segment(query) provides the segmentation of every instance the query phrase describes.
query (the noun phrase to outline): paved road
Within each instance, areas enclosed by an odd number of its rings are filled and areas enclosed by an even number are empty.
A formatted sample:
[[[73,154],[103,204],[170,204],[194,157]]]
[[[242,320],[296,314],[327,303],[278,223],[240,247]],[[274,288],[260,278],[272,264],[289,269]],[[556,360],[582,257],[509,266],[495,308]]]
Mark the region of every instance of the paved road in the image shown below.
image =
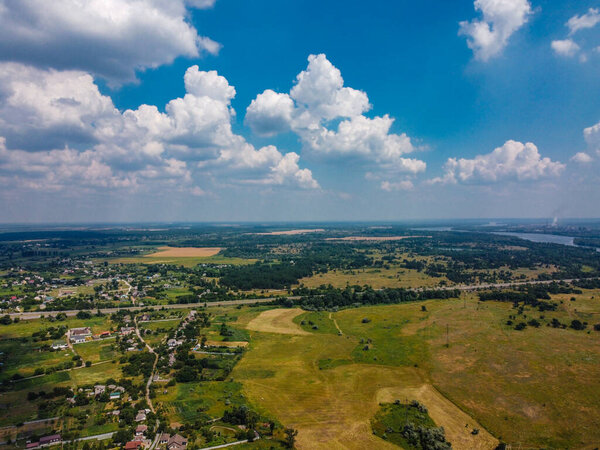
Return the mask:
[[[137,306],[118,308],[104,308],[99,310],[104,314],[111,314],[123,309],[131,311],[138,311],[147,308],[158,310],[163,308],[168,309],[175,309],[198,308],[205,304],[201,303],[156,305]],[[24,320],[33,319],[55,315],[62,312],[68,316],[75,316],[80,310],[67,310],[65,311],[40,311],[32,312],[12,313],[8,314],[12,317],[18,317]],[[275,296],[268,298],[260,298],[236,300],[209,302],[206,303],[208,307],[230,306],[259,303],[267,303],[276,300]],[[295,299],[300,299],[299,295],[286,298]],[[93,309],[88,311],[94,314],[97,310]]]
[[[103,440],[113,438],[111,437],[116,433],[114,432],[107,433],[75,439],[73,440],[65,440],[49,444],[41,445],[38,447],[51,447],[75,442],[93,440]]]
[[[238,445],[243,444],[248,442],[248,440],[242,440],[234,442],[210,447],[206,447],[199,449],[202,450],[214,450]],[[260,439],[260,435],[255,431],[255,441]]]
[[[112,436],[116,433],[114,432],[108,432],[110,433],[106,433],[98,435],[91,436],[80,438],[74,440],[75,442],[77,441],[98,440],[102,440],[112,438]],[[73,442],[71,441],[63,441],[63,443]]]
[[[552,280],[523,281],[498,283],[492,284],[488,283],[473,285],[460,285],[437,287],[426,287],[410,289],[415,291],[430,290],[434,289],[441,290],[452,290],[457,289],[463,291],[473,291],[483,289],[512,287],[526,285],[549,284],[556,282],[564,282],[569,283],[584,280],[580,278],[574,279]],[[147,308],[158,310],[162,308],[169,309],[182,309],[198,307],[205,303],[195,303],[193,304],[178,304],[138,306],[119,308],[110,308],[100,309],[101,313],[108,314],[116,312],[122,309],[126,309],[130,311],[138,311]],[[67,311],[50,311],[32,312],[14,313],[8,314],[12,317],[18,317],[24,320],[33,319],[64,313],[68,316],[75,316],[80,310],[69,310]],[[260,298],[237,300],[209,302],[206,303],[208,307],[229,306],[272,302],[278,298],[273,297],[268,298]],[[300,296],[289,296],[285,298],[293,300],[297,300],[301,298]],[[600,278],[586,278],[586,280],[594,280]],[[93,313],[96,310],[89,310]]]

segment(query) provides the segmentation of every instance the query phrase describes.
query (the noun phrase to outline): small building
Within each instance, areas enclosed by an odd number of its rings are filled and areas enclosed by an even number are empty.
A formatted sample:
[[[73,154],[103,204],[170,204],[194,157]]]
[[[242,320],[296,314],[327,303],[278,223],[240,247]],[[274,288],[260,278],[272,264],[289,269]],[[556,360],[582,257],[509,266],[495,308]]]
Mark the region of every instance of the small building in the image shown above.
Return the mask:
[[[120,399],[121,395],[121,393],[119,392],[114,392],[109,395],[110,400],[116,400]]]
[[[68,346],[67,342],[63,341],[56,341],[51,345],[52,349],[57,350],[67,349],[68,347]]]
[[[39,442],[33,442],[26,444],[26,449],[33,449],[39,447]]]
[[[162,433],[159,438],[159,444],[161,445],[165,445],[169,442],[170,436],[170,434],[166,433]]]
[[[142,447],[142,442],[138,441],[131,441],[126,443],[124,448],[127,450],[137,450],[141,445]]]
[[[146,432],[148,428],[146,425],[139,425],[136,427],[135,434],[137,436],[143,436]]]
[[[69,334],[71,343],[81,343],[86,341],[92,335],[91,330],[89,327],[85,327],[81,328],[75,328],[70,330]]]
[[[136,416],[135,421],[137,422],[141,422],[146,420],[146,412],[143,410],[139,410]]]
[[[173,348],[177,347],[177,346],[181,345],[182,342],[172,338],[167,341],[167,343],[168,347]]]
[[[61,435],[59,434],[56,434],[52,435],[41,437],[39,443],[40,446],[47,445],[51,445],[56,444],[61,442]]]
[[[127,336],[135,332],[135,328],[133,327],[122,327],[121,326],[120,333],[123,336]]]
[[[170,437],[169,441],[167,443],[167,449],[170,450],[180,450],[186,447],[187,445],[187,439],[182,436],[178,434],[174,434],[176,435]]]
[[[96,396],[104,394],[106,390],[106,386],[102,385],[95,385],[94,388],[94,395],[96,395]]]

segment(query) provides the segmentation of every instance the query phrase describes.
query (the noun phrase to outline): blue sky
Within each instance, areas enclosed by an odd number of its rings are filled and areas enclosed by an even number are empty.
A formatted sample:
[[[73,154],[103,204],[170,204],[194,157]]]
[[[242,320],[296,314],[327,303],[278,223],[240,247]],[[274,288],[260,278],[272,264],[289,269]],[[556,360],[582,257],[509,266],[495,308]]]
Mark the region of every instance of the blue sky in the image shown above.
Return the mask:
[[[83,221],[374,220],[471,217],[599,217],[600,121],[598,70],[600,66],[600,4],[591,1],[569,2],[518,0],[356,2],[205,0],[93,0],[84,6],[65,0],[40,8],[40,0],[0,1],[0,145],[0,204],[5,222]]]

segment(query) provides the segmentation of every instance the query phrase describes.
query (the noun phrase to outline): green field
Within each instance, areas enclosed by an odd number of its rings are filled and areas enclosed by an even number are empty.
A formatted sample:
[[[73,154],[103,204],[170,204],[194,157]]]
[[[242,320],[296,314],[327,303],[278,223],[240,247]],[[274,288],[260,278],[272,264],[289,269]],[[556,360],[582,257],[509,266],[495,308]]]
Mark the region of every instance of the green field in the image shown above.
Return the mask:
[[[101,361],[111,360],[116,357],[116,353],[114,349],[115,343],[115,339],[103,339],[105,340],[100,340],[83,343],[74,345],[74,348],[77,354],[81,356],[84,361],[90,361],[94,363]]]
[[[418,450],[422,448],[422,446],[408,441],[402,434],[404,427],[411,423],[416,427],[435,428],[436,425],[426,412],[421,412],[417,407],[412,407],[408,404],[401,404],[383,403],[372,421],[371,425],[374,434],[405,449]]]
[[[0,330],[2,332],[1,339],[14,338],[30,337],[32,333],[44,328],[64,326],[68,328],[85,327],[90,327],[95,335],[96,334],[110,329],[111,324],[107,317],[98,317],[94,316],[89,319],[78,319],[75,317],[69,317],[61,321],[56,320],[52,321],[46,318],[31,320],[22,320],[7,326],[3,326]],[[57,312],[47,313],[56,316]]]
[[[209,418],[217,418],[221,417],[226,408],[230,405],[240,405],[245,404],[244,400],[241,394],[241,384],[234,382],[190,382],[176,385],[168,388],[168,394],[160,393],[157,397],[157,402],[161,402],[160,403],[172,422],[178,422],[193,421],[206,416]]]
[[[170,331],[178,327],[181,322],[181,318],[176,318],[171,320],[161,320],[157,321],[145,322],[139,324],[141,330],[143,329],[152,331],[152,334],[144,334],[144,340],[148,342],[152,346],[159,344],[167,335]]]
[[[301,327],[310,335],[294,335],[255,331],[251,333],[251,347],[233,372],[234,379],[241,381],[250,400],[271,412],[284,424],[298,428],[300,448],[325,448],[321,442],[353,448],[386,448],[383,440],[374,441],[368,425],[377,412],[379,402],[414,398],[425,403],[437,425],[445,425],[447,437],[461,448],[487,448],[496,442],[486,430],[502,441],[536,447],[581,448],[600,441],[600,431],[593,426],[596,416],[590,412],[600,410],[600,332],[553,328],[545,325],[555,318],[567,323],[575,318],[592,323],[600,322],[600,291],[585,291],[572,302],[568,294],[553,296],[560,305],[558,311],[541,313],[529,306],[524,309],[526,320],[536,317],[543,325],[519,331],[505,324],[509,315],[517,313],[510,303],[479,302],[472,295],[464,300],[429,301],[402,305],[365,307],[340,311],[332,314],[344,334],[339,336],[327,312],[312,312],[297,315],[289,324],[297,327],[303,321],[318,324],[318,331],[307,325]],[[474,426],[481,430],[476,436],[469,433]]]
[[[302,278],[299,283],[304,286],[314,288],[324,285],[331,285],[335,287],[342,288],[348,285],[369,285],[375,289],[386,288],[399,288],[428,287],[437,286],[442,281],[449,281],[444,277],[436,278],[428,276],[427,274],[415,270],[398,267],[390,267],[389,269],[381,268],[376,269],[372,268],[351,270],[331,270],[323,274],[317,274],[310,277]]]
[[[338,331],[333,321],[330,317],[330,313],[326,312],[308,312],[298,316],[293,319],[294,323],[300,325],[303,330],[310,332],[333,334],[338,334]]]

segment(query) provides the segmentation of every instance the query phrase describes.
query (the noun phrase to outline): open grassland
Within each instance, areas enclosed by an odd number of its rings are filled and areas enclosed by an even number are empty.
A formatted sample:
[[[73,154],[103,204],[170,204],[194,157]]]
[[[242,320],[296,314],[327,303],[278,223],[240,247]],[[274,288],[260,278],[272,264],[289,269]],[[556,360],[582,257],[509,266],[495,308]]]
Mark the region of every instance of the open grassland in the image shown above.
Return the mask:
[[[216,255],[223,249],[219,247],[174,247],[164,246],[158,248],[159,251],[151,254],[145,255],[145,257],[154,258],[174,257],[178,258],[183,257],[208,257]]]
[[[600,291],[585,291],[580,295],[563,294],[552,297],[559,305],[558,311],[541,313],[529,307],[524,309],[525,321],[535,318],[543,325],[518,331],[505,323],[516,311],[510,303],[481,302],[472,294],[461,300],[430,301],[400,305],[365,307],[332,312],[314,312],[299,314],[297,309],[267,311],[248,321],[248,329],[253,330],[250,348],[232,374],[236,381],[241,381],[250,400],[271,412],[284,424],[299,429],[298,448],[387,448],[387,443],[371,434],[369,422],[377,410],[379,402],[416,399],[425,404],[437,425],[443,427],[454,449],[494,448],[500,440],[510,444],[541,448],[592,448],[600,439],[596,413],[600,408],[600,333],[591,329],[592,324],[600,322]],[[573,319],[589,322],[588,330],[557,329],[545,325],[554,318],[568,324]],[[334,319],[344,335],[339,335]],[[475,427],[480,434],[470,434]]]
[[[330,313],[322,312],[308,312],[299,315],[293,318],[293,322],[299,325],[304,330],[308,332],[324,333],[333,334],[337,334],[338,331],[332,318]]]
[[[98,317],[94,316],[89,319],[78,319],[75,317],[69,317],[62,321],[51,321],[45,318],[30,320],[23,320],[0,328],[1,334],[0,339],[18,338],[29,337],[35,332],[45,328],[65,326],[68,328],[87,327],[91,328],[93,334],[97,334],[103,331],[109,330],[111,326],[111,322],[105,317]],[[58,312],[52,312],[51,315],[56,315]]]
[[[391,267],[388,269],[384,268],[347,270],[334,269],[322,274],[317,274],[300,279],[299,283],[310,288],[314,288],[324,285],[331,285],[338,288],[342,288],[348,285],[368,285],[375,289],[388,288],[405,288],[428,287],[438,286],[441,281],[449,281],[444,277],[432,277],[422,272],[416,270],[397,267]]]
[[[465,310],[453,305],[444,305],[429,321],[437,317],[444,317],[444,321],[450,324],[449,348],[433,352],[431,362],[431,378],[439,390],[474,416],[497,436],[510,443],[521,443],[526,446],[562,448],[581,448],[600,442],[600,432],[597,426],[597,417],[593,412],[600,408],[600,339],[599,332],[556,329],[545,326],[517,331],[505,325],[508,315],[515,312],[508,305],[491,302],[478,306],[471,301]],[[559,311],[542,313],[530,310],[524,313],[530,318],[544,316],[543,322],[556,318],[569,324],[570,318],[584,320],[588,313],[575,313],[573,303],[587,304],[584,297],[592,297],[588,292],[579,300],[562,304]],[[444,334],[431,340],[432,347],[443,348]],[[596,301],[595,311],[600,311],[600,303]]]
[[[339,325],[345,335],[339,336],[332,318],[339,318],[339,313],[328,319],[328,313],[310,313],[294,318],[297,310],[286,310],[294,313],[278,316],[280,322],[276,328],[291,330],[298,320],[323,324],[320,332],[289,336],[272,331],[274,327],[267,327],[269,331],[252,333],[252,350],[240,361],[232,376],[243,383],[245,392],[253,402],[259,404],[275,415],[282,422],[299,430],[298,448],[395,448],[390,444],[372,435],[369,422],[378,409],[379,393],[384,389],[400,389],[422,386],[425,375],[421,369],[381,359],[368,364],[358,364],[354,357],[357,348],[362,348],[361,337],[348,335],[341,320]],[[348,330],[362,323],[363,309],[347,311],[346,323]],[[272,316],[268,310],[249,323],[269,323]],[[371,315],[381,310],[382,316],[390,316],[389,307],[370,308]],[[400,356],[409,361],[420,360],[421,356],[415,353]],[[288,320],[287,328],[283,324],[283,317]],[[390,358],[399,358],[398,353],[394,353]],[[376,341],[378,345],[384,346],[383,342]],[[325,325],[327,319],[332,323]]]
[[[0,340],[0,352],[4,352],[8,356],[4,364],[0,377],[2,379],[6,379],[17,373],[24,377],[33,376],[36,369],[52,367],[72,360],[74,354],[68,349],[57,351],[39,351],[36,343],[23,343],[10,340]]]
[[[457,449],[492,449],[498,445],[498,440],[491,435],[487,430],[479,428],[478,424],[471,417],[442,395],[431,384],[424,384],[418,387],[411,387],[382,389],[378,393],[377,398],[379,403],[389,403],[399,400],[406,402],[416,400],[427,406],[429,415],[436,424],[444,424],[445,435],[447,440]],[[480,431],[477,435],[473,435],[471,431],[476,428]]]
[[[193,382],[191,383],[183,383],[163,389],[156,397],[156,401],[160,404],[160,408],[168,415],[170,422],[192,422],[205,416],[212,418],[220,418],[229,405],[241,405],[245,403],[241,393],[241,384],[234,382]]]
[[[145,329],[153,331],[162,330],[169,331],[178,326],[181,322],[181,318],[175,318],[171,319],[167,319],[152,321],[144,322],[140,322],[138,326],[142,329]]]
[[[165,339],[169,332],[178,327],[181,322],[181,318],[176,318],[171,320],[164,320],[149,322],[144,322],[139,324],[140,330],[149,330],[153,333],[146,333],[143,335],[146,342],[152,346],[158,345],[162,341]]]
[[[115,358],[117,354],[114,349],[115,343],[115,339],[103,339],[74,345],[74,349],[79,356],[85,361],[89,361],[95,363],[102,361],[111,360]]]

